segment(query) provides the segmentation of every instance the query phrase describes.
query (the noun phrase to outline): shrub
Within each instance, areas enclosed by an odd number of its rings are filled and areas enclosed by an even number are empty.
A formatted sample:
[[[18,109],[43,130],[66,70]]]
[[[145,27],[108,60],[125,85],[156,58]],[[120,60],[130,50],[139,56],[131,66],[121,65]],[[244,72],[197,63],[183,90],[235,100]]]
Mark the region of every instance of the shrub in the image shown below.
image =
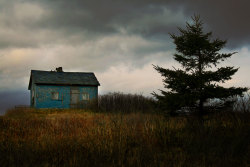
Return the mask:
[[[97,100],[92,100],[88,106],[89,109],[100,112],[119,112],[123,113],[138,112],[149,113],[156,112],[155,105],[156,101],[152,98],[143,96],[144,95],[136,94],[126,94],[118,92],[113,92],[115,93],[110,93],[102,95],[99,95]]]

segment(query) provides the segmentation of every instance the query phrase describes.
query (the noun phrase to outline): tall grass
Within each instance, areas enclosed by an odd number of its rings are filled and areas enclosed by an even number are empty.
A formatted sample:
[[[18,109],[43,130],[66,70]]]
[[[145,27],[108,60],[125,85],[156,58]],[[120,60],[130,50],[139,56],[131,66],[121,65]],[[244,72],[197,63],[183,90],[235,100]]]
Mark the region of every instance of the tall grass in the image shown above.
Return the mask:
[[[0,118],[0,162],[1,166],[86,166],[115,166],[160,166],[164,167],[169,166],[229,166],[250,166],[250,147],[249,143],[250,139],[249,113],[220,113],[209,116],[205,116],[202,123],[194,117],[164,117],[158,114],[132,113],[127,114],[115,113],[99,113],[87,112],[83,110],[37,110],[33,109],[27,110],[16,109],[8,112],[6,116]]]

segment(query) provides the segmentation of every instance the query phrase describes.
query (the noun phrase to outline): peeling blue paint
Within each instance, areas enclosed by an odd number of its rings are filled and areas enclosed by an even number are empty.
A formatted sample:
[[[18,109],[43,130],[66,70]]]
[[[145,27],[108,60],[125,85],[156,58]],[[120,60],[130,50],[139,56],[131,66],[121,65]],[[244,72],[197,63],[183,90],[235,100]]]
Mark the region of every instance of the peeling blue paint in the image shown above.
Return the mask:
[[[84,94],[88,94],[89,96],[89,100],[92,100],[98,97],[98,90],[97,86],[68,86],[44,85],[40,85],[32,84],[31,93],[31,107],[32,105],[32,92],[34,89],[34,102],[33,107],[38,108],[71,108],[80,103],[83,103],[87,101],[84,101],[82,95]],[[77,96],[78,100],[76,104],[73,104],[71,100],[72,99],[72,95],[71,91],[72,89],[76,90],[76,89],[80,91],[76,94],[73,96]],[[58,92],[59,94],[58,99],[56,100],[52,99],[52,92]]]

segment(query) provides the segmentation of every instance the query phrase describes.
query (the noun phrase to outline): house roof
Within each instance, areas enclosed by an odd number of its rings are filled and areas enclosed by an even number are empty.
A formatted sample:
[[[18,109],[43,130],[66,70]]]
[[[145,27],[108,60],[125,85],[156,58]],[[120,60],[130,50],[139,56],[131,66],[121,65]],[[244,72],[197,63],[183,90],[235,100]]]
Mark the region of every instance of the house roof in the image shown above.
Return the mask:
[[[96,77],[95,78],[95,74],[91,72],[61,72],[49,71],[45,71],[31,70],[31,72],[29,84],[28,89],[30,90],[32,82],[36,84],[43,84],[70,85],[81,85],[96,86],[100,86],[100,84]]]

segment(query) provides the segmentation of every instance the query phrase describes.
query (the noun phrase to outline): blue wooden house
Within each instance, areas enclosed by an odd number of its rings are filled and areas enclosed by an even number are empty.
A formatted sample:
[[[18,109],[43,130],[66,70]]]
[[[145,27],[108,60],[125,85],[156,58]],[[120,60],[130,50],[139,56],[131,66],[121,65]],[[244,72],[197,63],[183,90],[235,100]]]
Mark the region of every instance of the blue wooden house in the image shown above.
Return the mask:
[[[30,80],[28,88],[30,91],[30,106],[37,108],[76,108],[84,106],[89,101],[98,97],[98,87],[100,84],[94,74],[95,73],[75,72],[63,72],[61,67],[54,71],[45,71],[31,70]]]

